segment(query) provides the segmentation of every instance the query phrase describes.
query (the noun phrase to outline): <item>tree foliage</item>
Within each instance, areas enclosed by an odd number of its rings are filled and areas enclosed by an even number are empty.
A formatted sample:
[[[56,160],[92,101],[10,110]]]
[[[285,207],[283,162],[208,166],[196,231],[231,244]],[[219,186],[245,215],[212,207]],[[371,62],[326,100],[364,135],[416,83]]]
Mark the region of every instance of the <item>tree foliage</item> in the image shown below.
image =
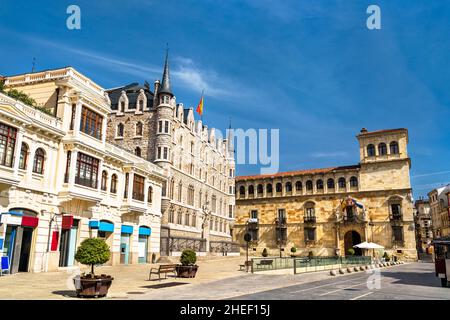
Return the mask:
[[[194,250],[190,249],[184,249],[182,253],[180,259],[180,263],[184,266],[195,265],[195,264],[197,260],[196,253]]]
[[[78,248],[75,255],[75,259],[82,264],[91,266],[91,270],[92,276],[94,273],[94,266],[98,264],[103,264],[109,261],[111,255],[109,247],[103,239],[95,238],[88,238],[83,241]]]

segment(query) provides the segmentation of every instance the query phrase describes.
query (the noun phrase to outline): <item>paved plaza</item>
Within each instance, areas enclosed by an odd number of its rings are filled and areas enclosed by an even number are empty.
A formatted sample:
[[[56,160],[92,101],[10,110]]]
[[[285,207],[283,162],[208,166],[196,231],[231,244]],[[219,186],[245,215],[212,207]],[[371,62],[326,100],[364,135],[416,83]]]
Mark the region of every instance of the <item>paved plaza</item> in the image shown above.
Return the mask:
[[[410,263],[381,269],[379,274],[364,271],[331,277],[329,271],[295,275],[289,269],[282,272],[261,272],[253,274],[239,271],[239,264],[243,263],[243,257],[227,257],[210,260],[198,261],[199,271],[195,279],[183,279],[169,276],[164,280],[148,280],[148,271],[153,265],[137,265],[106,267],[97,268],[96,272],[110,274],[115,278],[106,299],[147,299],[151,300],[182,299],[204,300],[209,299],[249,299],[253,300],[290,299],[298,300],[325,299],[359,300],[368,299],[450,299],[450,288],[441,288],[439,279],[434,275],[434,263]],[[21,273],[0,277],[0,299],[77,299],[70,279],[77,273],[70,271],[42,273]]]

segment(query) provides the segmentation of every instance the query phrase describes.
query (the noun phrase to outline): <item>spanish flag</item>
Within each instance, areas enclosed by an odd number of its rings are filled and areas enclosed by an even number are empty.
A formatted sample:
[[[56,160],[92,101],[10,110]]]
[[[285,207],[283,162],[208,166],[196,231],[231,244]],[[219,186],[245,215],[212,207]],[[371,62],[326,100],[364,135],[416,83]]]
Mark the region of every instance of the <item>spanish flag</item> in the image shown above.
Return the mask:
[[[203,114],[203,110],[204,100],[204,96],[202,92],[202,96],[200,101],[196,109],[196,111],[201,117]]]

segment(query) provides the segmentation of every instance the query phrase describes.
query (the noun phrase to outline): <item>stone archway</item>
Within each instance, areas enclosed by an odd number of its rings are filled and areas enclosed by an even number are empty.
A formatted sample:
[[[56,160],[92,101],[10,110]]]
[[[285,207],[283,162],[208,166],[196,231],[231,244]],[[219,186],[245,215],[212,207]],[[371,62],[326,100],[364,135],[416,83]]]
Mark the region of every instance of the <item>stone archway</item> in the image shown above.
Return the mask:
[[[357,232],[353,230],[351,230],[346,233],[344,237],[344,243],[345,255],[348,255],[348,250],[352,247],[355,251],[355,255],[360,256],[362,255],[362,250],[358,248],[353,248],[354,245],[361,243],[361,235]]]

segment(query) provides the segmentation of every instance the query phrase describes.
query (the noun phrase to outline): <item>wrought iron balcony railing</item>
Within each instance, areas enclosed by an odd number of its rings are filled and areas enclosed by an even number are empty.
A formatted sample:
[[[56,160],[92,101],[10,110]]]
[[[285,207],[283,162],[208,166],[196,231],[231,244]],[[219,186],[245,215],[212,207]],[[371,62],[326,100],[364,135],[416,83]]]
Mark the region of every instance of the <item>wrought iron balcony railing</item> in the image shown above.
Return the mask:
[[[316,223],[316,217],[314,216],[304,216],[304,223]]]

